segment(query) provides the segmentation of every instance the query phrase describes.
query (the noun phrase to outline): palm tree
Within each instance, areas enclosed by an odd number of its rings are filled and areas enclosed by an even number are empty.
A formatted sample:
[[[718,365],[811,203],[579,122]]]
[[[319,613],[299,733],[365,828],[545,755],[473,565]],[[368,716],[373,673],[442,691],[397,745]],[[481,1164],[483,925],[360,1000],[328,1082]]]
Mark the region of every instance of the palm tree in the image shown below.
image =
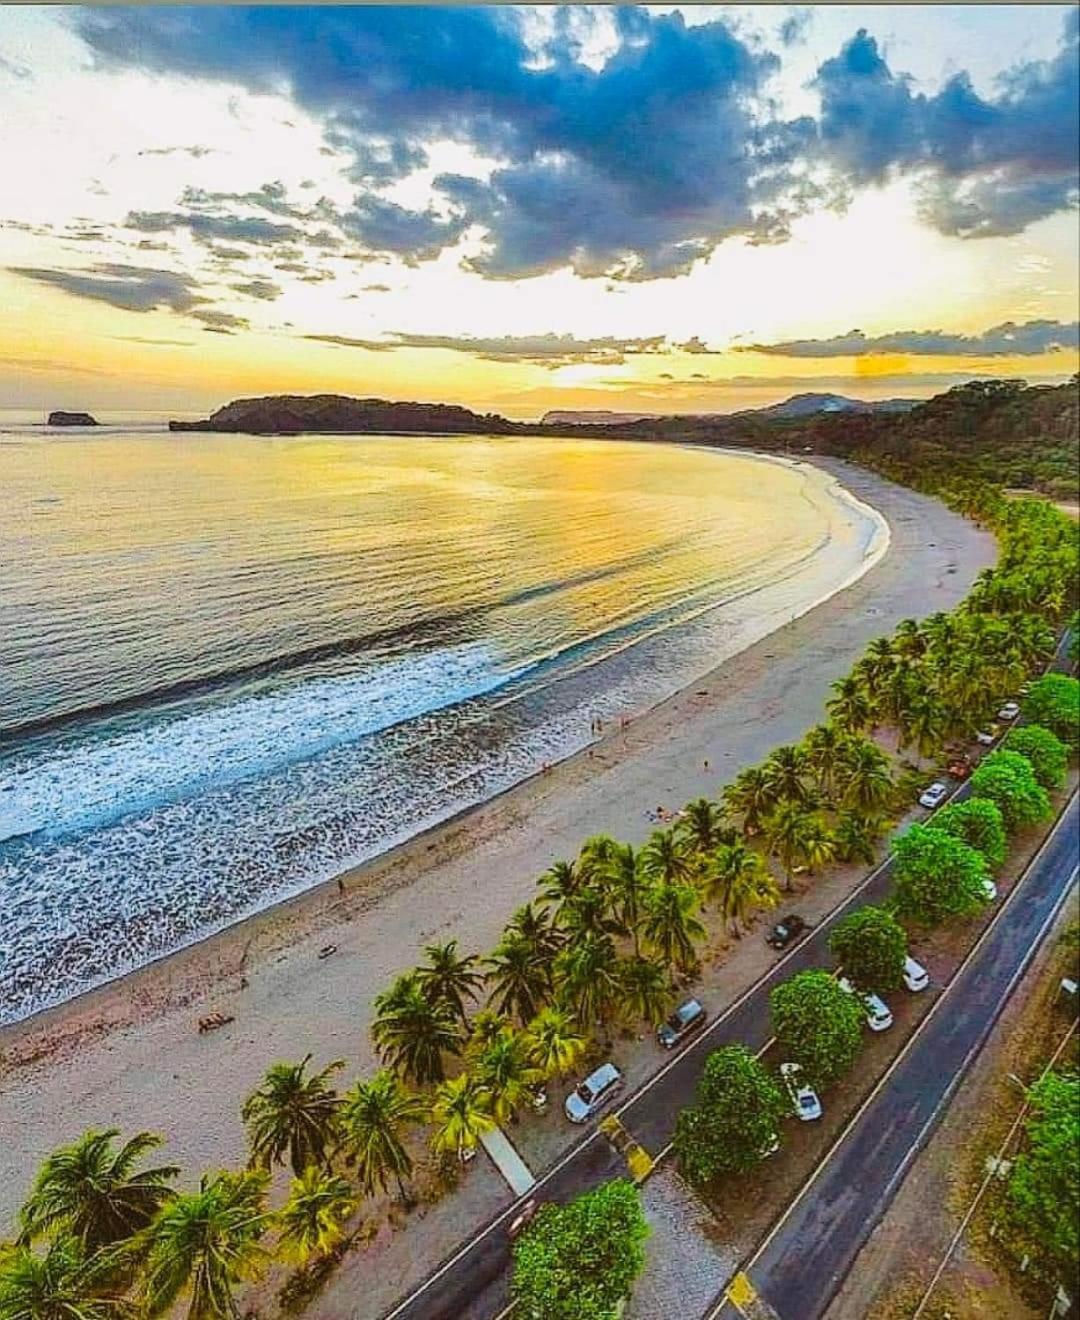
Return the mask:
[[[506,929],[505,934],[515,933],[522,936],[534,945],[538,957],[543,961],[550,962],[562,946],[565,939],[556,926],[550,913],[533,904],[525,904],[517,909]]]
[[[404,1144],[404,1136],[407,1129],[423,1120],[426,1110],[424,1101],[406,1089],[390,1069],[381,1069],[370,1081],[357,1083],[345,1094],[341,1118],[344,1146],[356,1160],[358,1180],[363,1191],[370,1196],[377,1187],[386,1190],[388,1177],[393,1174],[403,1202],[407,1200],[403,1179],[412,1171],[412,1161]]]
[[[915,695],[910,702],[899,725],[903,743],[913,741],[920,755],[924,757],[931,757],[939,751],[944,741],[947,724],[947,714],[939,702],[927,691]]]
[[[558,911],[558,923],[569,942],[586,935],[598,935],[620,933],[619,923],[611,918],[609,897],[605,891],[598,886],[584,887],[562,904]]]
[[[603,878],[610,860],[621,844],[611,836],[602,834],[588,838],[580,849],[577,864],[577,870],[582,884],[587,885],[603,884]]]
[[[480,1085],[487,1094],[491,1111],[497,1122],[505,1123],[511,1120],[518,1109],[529,1100],[534,1088],[543,1078],[539,1069],[530,1062],[528,1042],[523,1034],[507,1030],[489,1044],[476,1061],[475,1074]]]
[[[741,844],[736,844],[729,857],[721,860],[721,865],[727,876],[721,900],[721,912],[736,939],[741,938],[740,922],[744,926],[755,909],[770,910],[779,905],[780,893],[775,878],[759,854]]]
[[[467,1073],[462,1074],[441,1084],[435,1092],[431,1106],[430,1117],[436,1129],[432,1138],[432,1147],[438,1152],[455,1152],[461,1157],[466,1151],[474,1149],[480,1137],[497,1126],[490,1112],[490,1096],[478,1079]]]
[[[788,801],[780,804],[765,823],[765,839],[770,852],[780,861],[785,877],[785,890],[790,892],[793,885],[793,872],[798,860],[802,855],[808,827],[809,813],[797,803]]]
[[[466,1058],[475,1059],[495,1040],[505,1031],[511,1028],[511,1021],[508,1017],[489,1008],[484,1008],[474,1015],[470,1023],[470,1033],[466,1048]]]
[[[421,1084],[444,1078],[443,1053],[460,1054],[461,1039],[457,1022],[445,1004],[432,1004],[412,975],[399,977],[390,990],[375,999],[376,1018],[372,1027],[372,1035],[380,1055],[396,1069]]]
[[[551,964],[548,959],[528,937],[514,931],[508,931],[486,962],[485,980],[491,991],[490,1007],[499,1014],[518,1017],[523,1023],[533,1017],[551,994]]]
[[[705,938],[705,929],[692,913],[698,902],[698,891],[690,884],[662,882],[654,887],[647,896],[642,931],[645,940],[668,967],[674,966],[685,972],[696,965],[697,957],[693,941]]]
[[[677,883],[691,881],[694,876],[694,860],[682,839],[672,830],[659,830],[653,832],[642,848],[639,857],[639,865],[645,877],[652,882]]]
[[[561,1076],[568,1072],[579,1060],[586,1048],[586,1042],[568,1013],[554,1006],[549,1006],[541,1011],[528,1025],[525,1034],[527,1055],[531,1063],[538,1068],[545,1078]]]
[[[722,796],[726,808],[741,820],[743,834],[748,837],[759,832],[765,815],[772,809],[776,802],[772,786],[769,782],[763,768],[759,766],[751,766],[741,771],[732,782],[723,789]]]
[[[870,693],[878,692],[887,679],[891,676],[897,666],[897,658],[889,638],[879,636],[870,643],[857,667],[866,678]]]
[[[605,1027],[620,1001],[619,962],[612,940],[607,936],[585,936],[564,949],[556,961],[556,979],[560,984],[560,999],[574,1014],[579,1024],[586,1029],[597,1022]]]
[[[734,831],[726,824],[723,811],[719,804],[705,797],[700,797],[685,806],[676,828],[679,835],[692,852],[705,856],[722,843],[733,841]]]
[[[839,815],[833,834],[837,857],[846,863],[861,862],[869,865],[876,859],[875,842],[878,836],[878,830],[874,821],[853,811],[845,811]]]
[[[477,955],[457,956],[458,941],[454,939],[442,944],[429,945],[424,950],[428,961],[416,969],[416,979],[422,990],[433,1004],[444,1004],[459,1021],[466,1022],[465,998],[475,1000],[484,979],[475,969],[480,960]]]
[[[832,690],[837,694],[827,702],[826,707],[832,721],[848,734],[857,734],[872,726],[875,714],[874,703],[864,684],[852,674],[832,684]]]
[[[634,1017],[644,1020],[653,1026],[659,1024],[669,1012],[674,1000],[674,990],[667,969],[657,960],[636,956],[623,962],[621,976],[624,994]]]
[[[649,888],[649,883],[640,864],[639,856],[630,844],[620,845],[609,859],[604,878],[610,911],[620,930],[628,932],[632,938],[635,956],[639,953],[639,928],[645,895]]]
[[[574,863],[557,860],[540,878],[538,883],[542,886],[539,901],[544,905],[557,907],[576,893],[583,883],[582,876]]]
[[[277,1244],[277,1253],[287,1261],[304,1267],[313,1257],[324,1257],[344,1239],[346,1222],[357,1206],[350,1184],[343,1178],[313,1165],[292,1181],[289,1197],[276,1218],[280,1233]]]
[[[124,1294],[124,1289],[113,1281],[115,1263],[107,1249],[86,1257],[76,1239],[66,1234],[50,1241],[45,1255],[38,1255],[25,1244],[0,1255],[0,1320],[137,1320],[137,1308]]]
[[[92,1256],[99,1248],[124,1240],[144,1228],[176,1193],[170,1185],[180,1172],[177,1166],[138,1169],[145,1155],[161,1145],[162,1138],[148,1132],[140,1132],[118,1149],[113,1146],[119,1129],[87,1132],[73,1144],[53,1151],[42,1164],[31,1192],[20,1212],[20,1242],[27,1245],[43,1235],[61,1232],[75,1239],[84,1256]]]
[[[787,745],[776,748],[763,764],[765,781],[775,801],[788,801],[807,806],[813,797],[806,780],[809,765],[805,751],[800,746]]]
[[[340,1099],[328,1082],[329,1077],[344,1066],[344,1060],[336,1060],[319,1073],[306,1078],[305,1071],[311,1057],[309,1053],[299,1064],[277,1063],[269,1068],[262,1084],[244,1103],[241,1114],[248,1131],[250,1166],[267,1169],[284,1161],[286,1154],[294,1174],[298,1175],[311,1164],[328,1164],[328,1153],[336,1139]]]
[[[848,747],[838,774],[838,785],[842,806],[866,816],[875,815],[885,808],[892,796],[893,786],[888,766],[888,759],[877,745],[863,738]]]
[[[892,640],[892,649],[901,660],[911,662],[920,659],[925,653],[927,646],[927,639],[916,620],[908,618],[901,621],[895,628]]]
[[[140,1289],[148,1316],[155,1317],[169,1312],[184,1292],[190,1293],[186,1320],[235,1320],[238,1313],[233,1292],[240,1283],[256,1278],[269,1258],[260,1241],[271,1219],[264,1205],[269,1176],[263,1169],[238,1173],[225,1172],[203,1177],[198,1192],[179,1195],[165,1205],[145,1231],[147,1255]]]
[[[816,777],[821,791],[827,800],[831,800],[836,792],[835,775],[849,741],[849,735],[841,731],[834,723],[814,726],[803,741],[808,765]]]

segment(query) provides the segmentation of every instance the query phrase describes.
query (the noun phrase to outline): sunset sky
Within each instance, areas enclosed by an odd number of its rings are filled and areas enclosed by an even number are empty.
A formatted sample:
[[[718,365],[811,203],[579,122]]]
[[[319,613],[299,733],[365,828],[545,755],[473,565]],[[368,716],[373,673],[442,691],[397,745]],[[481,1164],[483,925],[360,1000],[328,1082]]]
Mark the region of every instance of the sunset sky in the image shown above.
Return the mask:
[[[815,388],[869,397],[930,394],[975,375],[1061,379],[1078,369],[1078,9],[1058,6],[923,6],[896,7],[396,8],[0,8],[0,407],[204,411],[239,395],[316,391],[449,401],[526,418],[552,408],[727,412]]]

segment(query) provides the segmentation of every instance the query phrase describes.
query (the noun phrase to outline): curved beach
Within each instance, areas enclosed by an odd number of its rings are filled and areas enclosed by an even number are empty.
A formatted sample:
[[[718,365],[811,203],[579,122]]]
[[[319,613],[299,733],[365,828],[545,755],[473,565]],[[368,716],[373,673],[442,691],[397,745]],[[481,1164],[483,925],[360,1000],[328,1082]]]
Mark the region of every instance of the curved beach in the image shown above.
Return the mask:
[[[716,790],[739,770],[819,720],[830,683],[846,671],[870,638],[890,630],[899,619],[953,607],[978,573],[995,559],[994,540],[934,501],[837,461],[821,460],[819,465],[888,521],[892,537],[867,572],[801,616],[750,620],[734,655],[701,679],[564,762],[342,876],[83,997],[0,1032],[0,1104],[5,1141],[0,1144],[0,1212],[7,1223],[43,1154],[91,1125],[148,1128],[168,1134],[166,1152],[193,1180],[202,1169],[243,1159],[240,1105],[272,1060],[313,1052],[317,1060],[346,1057],[350,1076],[374,1064],[366,1029],[372,999],[426,942],[457,937],[469,951],[491,947],[514,907],[530,897],[536,875],[557,858],[572,856],[583,839],[600,831],[638,842],[654,828],[654,812]],[[223,1030],[200,1037],[196,1020],[214,1010],[236,1019]],[[335,944],[335,955],[320,961],[318,951]]]

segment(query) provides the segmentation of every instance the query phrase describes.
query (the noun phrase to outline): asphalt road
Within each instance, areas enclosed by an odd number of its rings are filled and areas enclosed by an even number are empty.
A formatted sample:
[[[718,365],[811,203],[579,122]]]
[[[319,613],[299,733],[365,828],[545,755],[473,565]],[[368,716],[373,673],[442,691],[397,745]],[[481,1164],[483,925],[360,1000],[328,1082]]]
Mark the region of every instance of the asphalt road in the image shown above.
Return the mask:
[[[862,884],[796,946],[778,958],[772,969],[715,1019],[695,1039],[614,1111],[636,1139],[654,1154],[670,1142],[678,1112],[692,1096],[709,1053],[722,1045],[742,1043],[757,1052],[771,1037],[768,997],[772,988],[803,969],[833,966],[827,940],[833,925],[854,907],[883,900],[891,889],[892,857],[869,874]],[[505,1210],[439,1267],[425,1282],[387,1314],[384,1320],[493,1320],[508,1304],[509,1241],[506,1230],[524,1201],[532,1197],[564,1202],[610,1178],[626,1174],[625,1165],[593,1125],[580,1142],[539,1178],[533,1190]],[[949,800],[963,800],[971,790],[965,782]]]
[[[1045,844],[971,955],[868,1099],[748,1265],[747,1272],[756,1291],[781,1320],[816,1320],[824,1313],[863,1245],[880,1219],[910,1165],[932,1131],[1077,878],[1080,809],[1075,795]],[[734,1308],[720,1303],[711,1315],[736,1316]]]

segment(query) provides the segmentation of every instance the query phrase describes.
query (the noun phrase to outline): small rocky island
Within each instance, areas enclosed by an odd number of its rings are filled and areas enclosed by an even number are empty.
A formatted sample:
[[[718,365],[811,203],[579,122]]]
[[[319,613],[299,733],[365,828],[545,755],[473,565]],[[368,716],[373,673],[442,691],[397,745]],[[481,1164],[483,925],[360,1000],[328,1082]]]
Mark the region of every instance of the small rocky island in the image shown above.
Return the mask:
[[[46,425],[53,426],[83,427],[100,425],[90,413],[57,410],[49,413]]]
[[[311,396],[272,396],[236,400],[215,411],[210,417],[196,422],[169,421],[169,430],[176,432],[218,432],[260,434],[296,434],[305,432],[378,433],[508,434],[515,429],[506,419],[494,414],[481,415],[461,406],[355,398],[327,394]]]

